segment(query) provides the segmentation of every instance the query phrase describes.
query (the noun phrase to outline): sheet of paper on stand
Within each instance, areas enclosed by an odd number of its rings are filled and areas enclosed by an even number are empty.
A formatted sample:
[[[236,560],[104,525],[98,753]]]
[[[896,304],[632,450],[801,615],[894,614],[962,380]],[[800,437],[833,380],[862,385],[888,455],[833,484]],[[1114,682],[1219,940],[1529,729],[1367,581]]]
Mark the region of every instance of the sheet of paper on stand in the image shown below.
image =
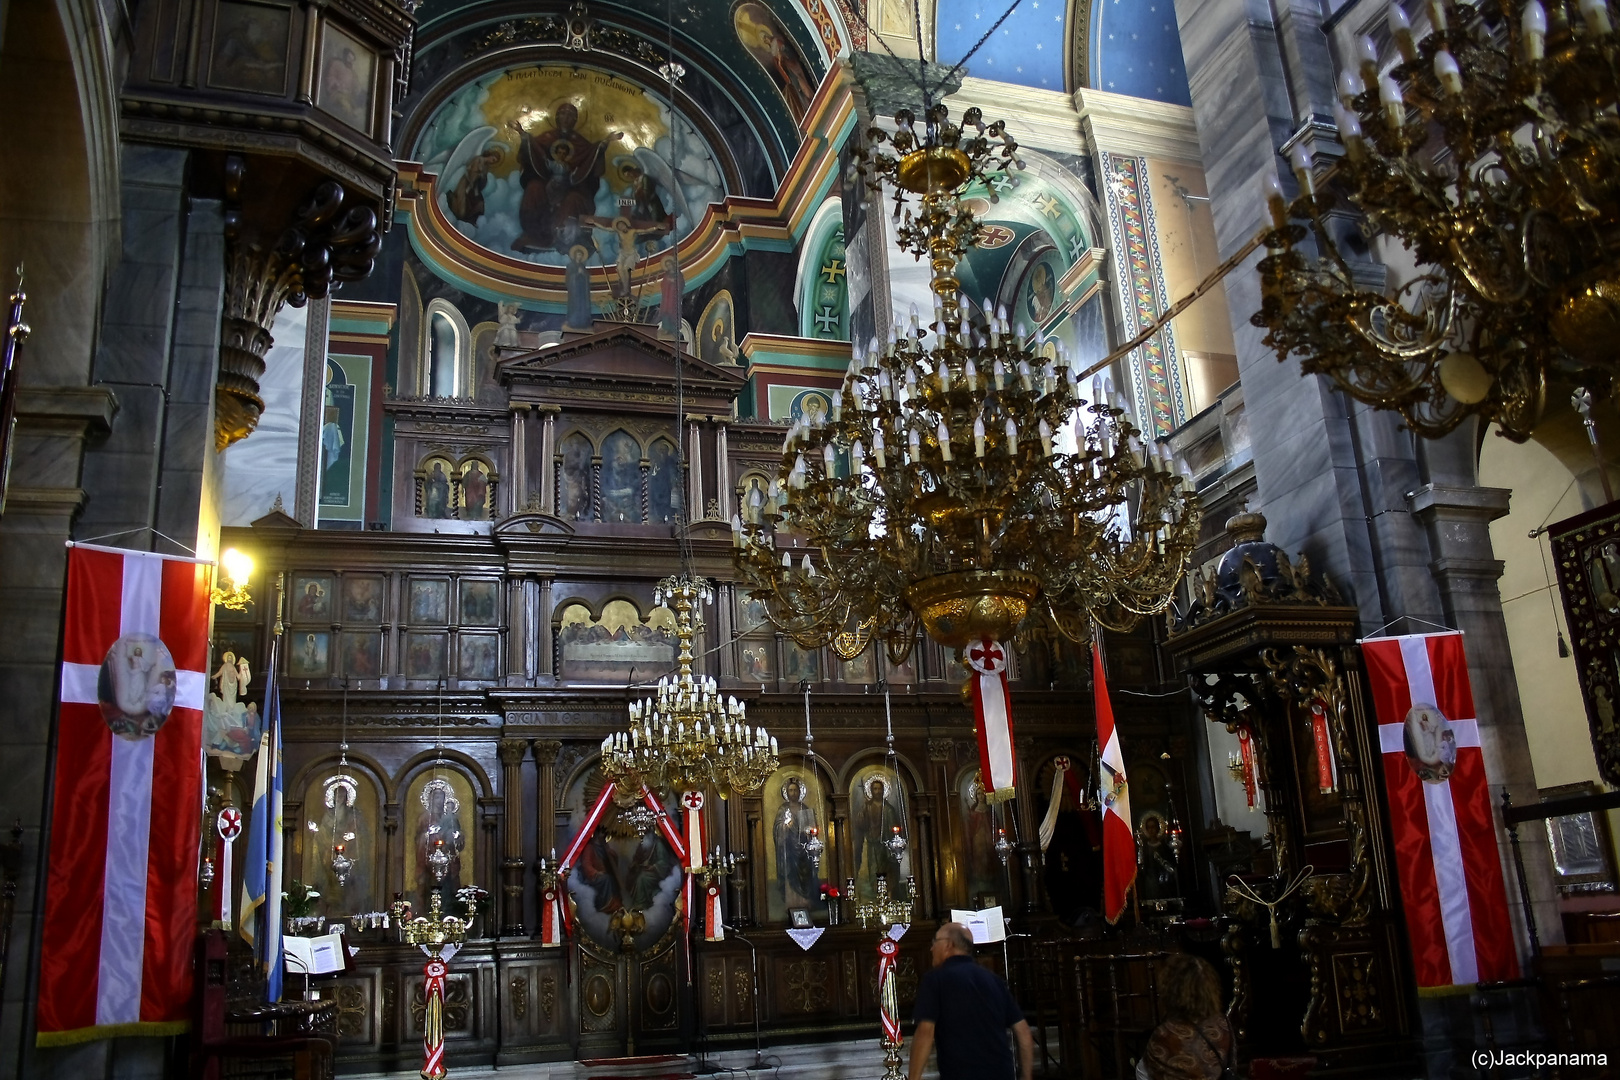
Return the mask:
[[[1006,923],[1001,906],[975,911],[951,909],[951,920],[960,923],[968,928],[975,944],[993,943],[1006,940]]]
[[[284,954],[292,971],[298,974],[323,975],[341,971],[345,969],[344,942],[342,934],[329,934],[313,938],[288,936],[283,937]]]

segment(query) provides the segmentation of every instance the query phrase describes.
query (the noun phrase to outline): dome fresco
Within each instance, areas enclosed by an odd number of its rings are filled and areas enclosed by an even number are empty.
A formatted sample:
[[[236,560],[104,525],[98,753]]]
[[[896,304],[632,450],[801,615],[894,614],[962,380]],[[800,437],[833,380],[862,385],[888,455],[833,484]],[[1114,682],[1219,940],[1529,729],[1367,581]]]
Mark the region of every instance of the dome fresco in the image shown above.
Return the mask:
[[[468,239],[498,254],[546,265],[564,266],[568,250],[580,244],[609,262],[617,257],[621,238],[645,255],[674,243],[693,229],[708,204],[725,197],[724,175],[716,155],[686,118],[671,110],[663,97],[611,73],[580,65],[526,64],[484,74],[452,93],[426,122],[413,154],[439,176],[435,197],[446,219]],[[614,228],[616,219],[627,220],[630,227]]]
[[[1065,91],[1065,44],[1068,28],[1065,0],[1022,0],[966,64],[969,74],[977,77],[1041,89]],[[954,65],[967,53],[1007,10],[1002,0],[940,0],[936,9],[936,42],[938,62]]]
[[[1173,0],[1095,0],[1089,34],[1087,85],[1097,89],[1179,105],[1190,105],[1190,96]]]

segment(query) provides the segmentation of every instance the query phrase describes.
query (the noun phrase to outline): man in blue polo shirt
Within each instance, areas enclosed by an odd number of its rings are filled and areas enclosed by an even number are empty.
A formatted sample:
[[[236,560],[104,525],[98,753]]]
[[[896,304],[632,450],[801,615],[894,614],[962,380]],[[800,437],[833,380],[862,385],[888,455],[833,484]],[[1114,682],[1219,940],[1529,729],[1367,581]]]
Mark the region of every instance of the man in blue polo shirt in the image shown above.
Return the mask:
[[[1000,977],[973,961],[971,931],[955,922],[943,924],[932,939],[931,954],[934,967],[922,979],[914,1004],[915,1029],[909,1066],[909,1080],[921,1080],[929,1054],[937,1042],[940,1080],[1014,1080],[1013,1059],[1006,1032],[1011,1028],[1018,1044],[1018,1080],[1031,1080],[1033,1069],[1033,1042],[1029,1026],[1008,987]]]

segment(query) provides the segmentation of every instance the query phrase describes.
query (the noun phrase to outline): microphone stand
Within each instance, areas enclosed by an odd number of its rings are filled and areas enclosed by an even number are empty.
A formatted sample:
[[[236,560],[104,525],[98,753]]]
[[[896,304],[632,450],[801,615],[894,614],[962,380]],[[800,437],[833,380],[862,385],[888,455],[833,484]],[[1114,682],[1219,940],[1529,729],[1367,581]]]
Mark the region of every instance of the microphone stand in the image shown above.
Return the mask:
[[[761,1020],[759,1004],[759,986],[757,964],[757,952],[755,944],[734,926],[725,927],[739,940],[748,945],[751,957],[752,991],[753,1013],[756,1032],[756,1057],[752,1068],[757,1071],[764,1068],[762,1048]]]

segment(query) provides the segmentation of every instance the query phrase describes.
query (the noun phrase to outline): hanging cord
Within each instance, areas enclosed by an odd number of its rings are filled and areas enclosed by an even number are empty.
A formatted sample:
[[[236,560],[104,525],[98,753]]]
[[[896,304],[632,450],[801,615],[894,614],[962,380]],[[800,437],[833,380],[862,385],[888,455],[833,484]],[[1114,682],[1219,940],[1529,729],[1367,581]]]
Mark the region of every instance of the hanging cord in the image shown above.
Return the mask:
[[[1280,905],[1301,886],[1314,871],[1314,866],[1307,864],[1275,899],[1266,901],[1236,875],[1232,875],[1227,882],[1229,888],[1245,899],[1266,909],[1270,918],[1271,945],[1273,949],[1281,948],[1281,928],[1276,909]]]
[[[343,682],[343,691],[340,727],[340,752],[339,775],[347,777],[348,773],[347,751],[349,747],[346,732],[348,695],[349,691],[349,677],[345,674]]]

